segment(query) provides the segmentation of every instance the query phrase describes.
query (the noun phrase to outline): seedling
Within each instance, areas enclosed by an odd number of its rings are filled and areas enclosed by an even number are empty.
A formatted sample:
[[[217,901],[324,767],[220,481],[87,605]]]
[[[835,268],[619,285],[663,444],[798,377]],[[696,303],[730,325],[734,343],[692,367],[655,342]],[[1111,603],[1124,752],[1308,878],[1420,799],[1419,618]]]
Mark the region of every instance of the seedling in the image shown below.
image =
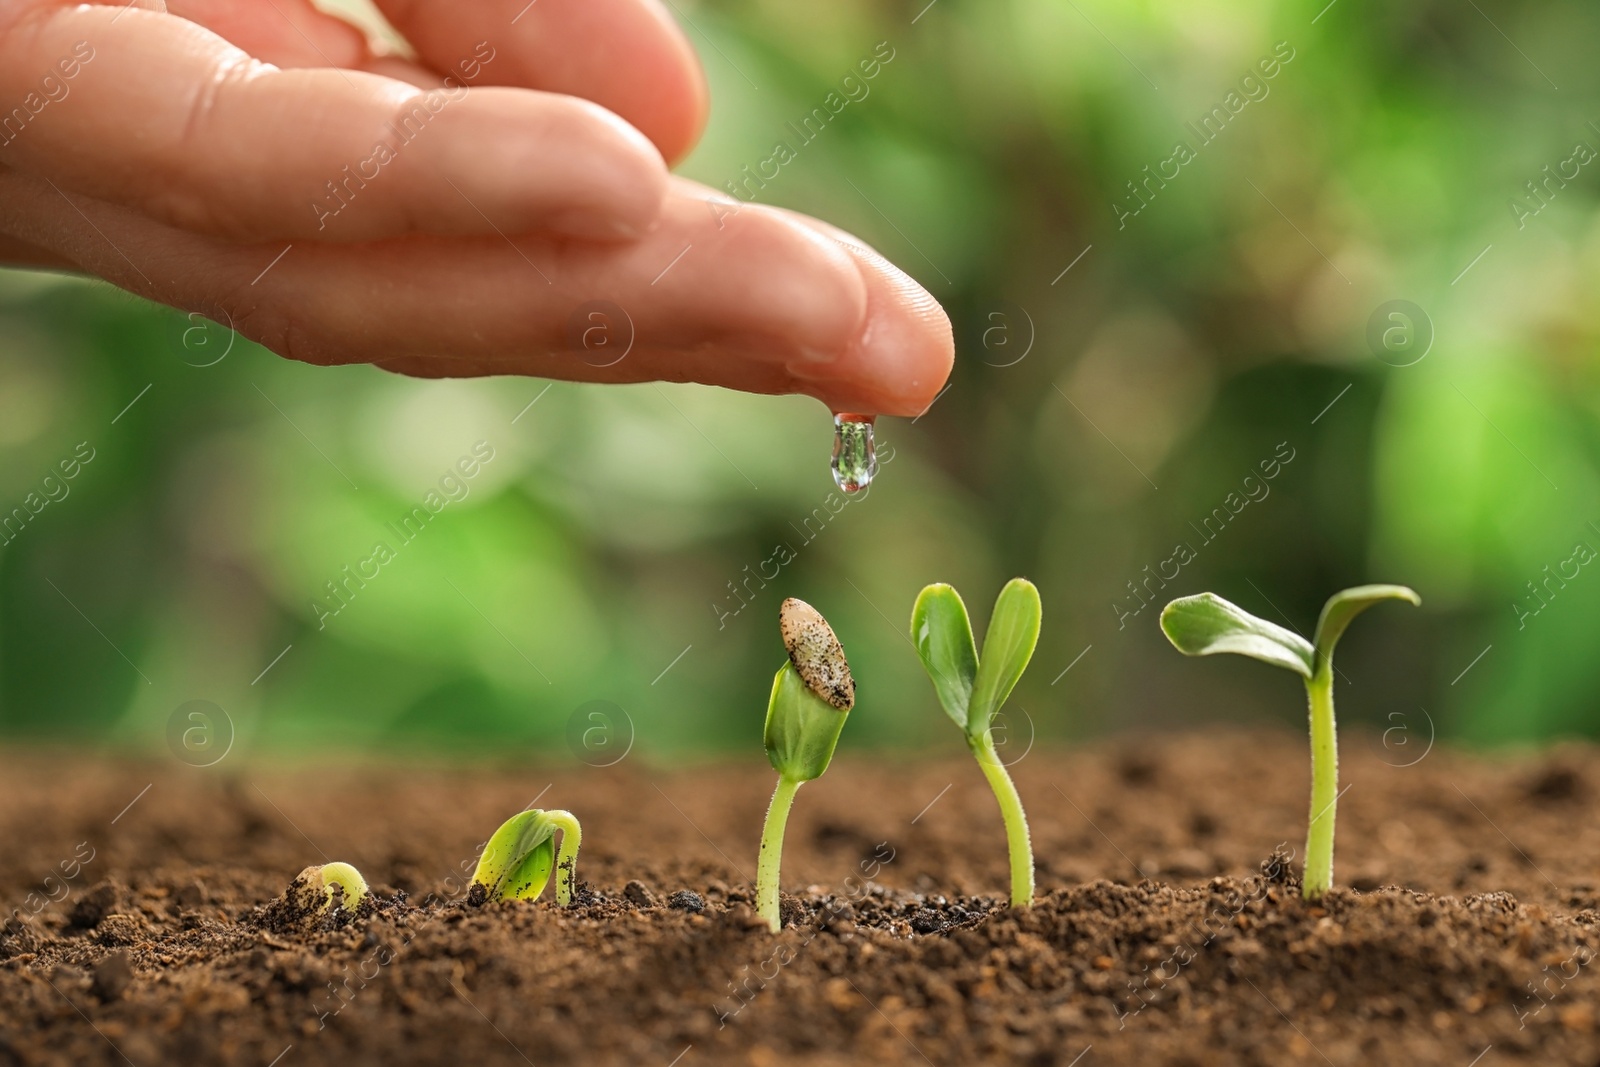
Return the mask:
[[[322,915],[336,907],[353,914],[369,892],[367,884],[358,870],[350,864],[342,862],[333,862],[305,868],[291,885],[288,896],[300,913],[307,916]]]
[[[574,897],[576,857],[581,843],[581,828],[575,817],[565,810],[528,809],[505,821],[486,844],[473,875],[467,902],[477,905],[492,900],[535,900],[540,896],[556,870],[556,902],[561,907],[571,906]],[[556,848],[554,834],[561,831],[560,849]]]
[[[1034,870],[1028,826],[1018,793],[994,746],[992,721],[1022,676],[1037,644],[1043,610],[1037,588],[1024,578],[1015,578],[1004,587],[996,600],[980,658],[965,605],[955,588],[943,583],[926,586],[916,600],[911,620],[911,636],[944,710],[961,728],[999,803],[1007,835],[1011,876],[1011,906],[1030,906],[1033,898]]]
[[[1421,598],[1410,588],[1396,585],[1367,585],[1339,591],[1327,601],[1321,612],[1312,643],[1286,629],[1253,616],[1228,601],[1208,592],[1171,601],[1161,613],[1161,628],[1173,645],[1185,655],[1195,656],[1226,652],[1244,655],[1294,671],[1302,677],[1308,694],[1312,761],[1312,785],[1303,896],[1308,902],[1320,899],[1331,887],[1338,772],[1336,728],[1333,698],[1333,650],[1353,617],[1382,600],[1402,600],[1418,606]]]
[[[830,762],[847,715],[855,703],[855,685],[842,647],[828,622],[809,604],[790,597],[780,606],[780,630],[789,658],[775,676],[764,727],[764,744],[771,764],[780,776],[768,809],[761,842],[756,885],[757,912],[775,933],[780,929],[779,886],[783,834],[798,786],[821,776]]]

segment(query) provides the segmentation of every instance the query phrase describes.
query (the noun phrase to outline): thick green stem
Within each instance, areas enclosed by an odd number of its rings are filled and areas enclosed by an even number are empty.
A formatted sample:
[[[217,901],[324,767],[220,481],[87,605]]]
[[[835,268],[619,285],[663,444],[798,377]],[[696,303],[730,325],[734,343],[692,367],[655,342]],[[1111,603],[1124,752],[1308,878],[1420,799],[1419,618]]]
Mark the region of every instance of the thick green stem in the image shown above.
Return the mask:
[[[775,933],[781,929],[779,905],[779,887],[782,844],[787,820],[796,792],[802,783],[781,775],[768,809],[761,842],[756,885],[757,912]]]
[[[1312,784],[1303,887],[1303,898],[1309,901],[1318,900],[1331,888],[1336,808],[1338,793],[1338,758],[1331,664],[1325,659],[1316,673],[1306,684],[1309,702]]]
[[[575,817],[565,810],[550,810],[545,813],[550,822],[561,831],[561,840],[556,859],[556,900],[559,907],[571,906],[575,888],[575,874],[577,854],[581,843],[581,828]]]
[[[1007,835],[1011,877],[1011,903],[1012,907],[1031,906],[1034,889],[1034,869],[1029,830],[1020,797],[1008,772],[996,753],[991,736],[987,733],[975,740],[969,738],[969,743],[999,803]]]

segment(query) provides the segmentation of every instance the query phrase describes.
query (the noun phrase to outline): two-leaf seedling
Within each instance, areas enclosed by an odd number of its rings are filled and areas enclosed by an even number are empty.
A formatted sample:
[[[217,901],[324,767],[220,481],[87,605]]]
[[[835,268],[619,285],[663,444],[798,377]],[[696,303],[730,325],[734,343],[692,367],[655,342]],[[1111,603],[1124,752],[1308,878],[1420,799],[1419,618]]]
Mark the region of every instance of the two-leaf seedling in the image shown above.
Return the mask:
[[[1421,600],[1413,590],[1399,585],[1367,585],[1341,591],[1325,602],[1311,643],[1291,631],[1251,615],[1237,606],[1209,592],[1174,600],[1163,610],[1160,621],[1164,633],[1180,652],[1192,656],[1226,653],[1245,655],[1295,672],[1302,677],[1308,694],[1312,758],[1312,787],[1303,893],[1305,900],[1318,900],[1331,888],[1335,817],[1338,794],[1337,744],[1333,697],[1333,650],[1352,619],[1368,607],[1385,600],[1402,600],[1417,605]]]
[[[559,906],[571,906],[574,895],[576,858],[581,842],[581,828],[574,816],[567,811],[528,809],[508,819],[487,842],[473,875],[468,903],[479,904],[492,900],[535,900],[542,894],[555,870],[556,901]],[[557,830],[562,834],[559,852],[553,838]]]
[[[764,743],[770,762],[780,776],[767,813],[761,841],[756,884],[757,912],[774,933],[781,929],[779,885],[783,836],[789,812],[800,784],[820,777],[829,765],[846,718],[855,701],[855,684],[842,648],[830,625],[813,607],[791,597],[780,606],[780,631],[789,657],[775,675],[765,722]]]
[[[1027,822],[1016,788],[997,753],[993,737],[993,721],[1027,667],[1039,638],[1042,611],[1039,593],[1029,581],[1018,577],[1002,588],[991,615],[981,658],[977,650],[967,610],[955,588],[945,584],[928,585],[918,597],[911,618],[911,637],[945,711],[962,730],[999,803],[1008,838],[1012,906],[1030,906],[1033,896],[1033,862]]]

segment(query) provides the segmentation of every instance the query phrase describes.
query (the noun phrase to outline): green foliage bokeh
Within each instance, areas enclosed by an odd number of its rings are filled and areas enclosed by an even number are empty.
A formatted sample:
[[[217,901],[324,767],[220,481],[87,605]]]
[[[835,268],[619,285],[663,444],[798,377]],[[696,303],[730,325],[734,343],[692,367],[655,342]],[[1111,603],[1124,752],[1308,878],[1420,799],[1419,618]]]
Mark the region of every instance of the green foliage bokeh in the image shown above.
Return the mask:
[[[866,499],[831,497],[829,413],[807,399],[750,397],[691,386],[590,387],[528,380],[411,381],[365,367],[322,369],[288,363],[204,323],[86,282],[13,271],[0,276],[0,510],[17,506],[85,442],[94,455],[0,552],[0,735],[160,751],[174,708],[198,698],[226,710],[241,750],[571,755],[569,720],[589,700],[621,706],[646,756],[757,749],[783,596],[801,596],[826,614],[845,645],[861,691],[846,746],[953,747],[904,628],[915,593],[934,580],[982,591],[1027,574],[1044,594],[1043,638],[1007,713],[1046,737],[1304,714],[1287,681],[1245,668],[1194,671],[1157,632],[1160,604],[1207,588],[1305,634],[1330,591],[1368,581],[1404,582],[1423,594],[1420,612],[1378,613],[1345,643],[1343,721],[1421,727],[1423,709],[1445,739],[1501,742],[1600,732],[1600,576],[1587,564],[1600,540],[1599,231],[1594,164],[1538,199],[1526,186],[1599,139],[1594,6],[1333,3],[1119,4],[1110,0],[677,5],[713,85],[713,123],[682,172],[718,188],[760,162],[883,41],[894,57],[758,194],[860,233],[921,281],[951,312],[959,348],[951,387],[922,419],[881,421],[888,462]],[[1417,363],[1376,358],[1368,321],[1393,299],[1420,306],[1433,344]],[[331,616],[327,588],[383,541],[394,555]],[[463,488],[406,544],[390,529],[449,477]],[[1247,101],[1212,141],[1191,131],[1232,93]],[[1194,149],[1175,177],[1132,191],[1184,141]],[[479,441],[494,451],[471,477],[450,474]]]

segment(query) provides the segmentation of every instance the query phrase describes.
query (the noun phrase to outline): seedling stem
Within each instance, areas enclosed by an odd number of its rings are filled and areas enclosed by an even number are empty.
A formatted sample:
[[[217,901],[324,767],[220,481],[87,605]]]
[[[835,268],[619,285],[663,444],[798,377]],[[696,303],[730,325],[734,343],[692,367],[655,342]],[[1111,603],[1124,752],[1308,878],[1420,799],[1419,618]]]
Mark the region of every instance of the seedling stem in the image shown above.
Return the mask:
[[[1011,882],[1011,905],[1015,907],[1030,906],[1034,891],[1034,872],[1029,829],[1019,795],[1008,771],[995,750],[991,736],[987,732],[981,740],[969,744],[999,804],[1007,836]]]
[[[1331,888],[1336,809],[1338,793],[1338,759],[1331,659],[1326,659],[1316,673],[1306,684],[1309,703],[1312,768],[1312,786],[1303,894],[1306,899],[1318,899]]]
[[[757,912],[775,932],[779,928],[779,880],[782,844],[787,821],[796,794],[802,782],[784,776],[780,776],[769,806],[761,842],[757,881]]]
[[[563,907],[571,906],[574,897],[576,861],[582,837],[580,824],[568,810],[546,810],[545,815],[555,829],[561,831],[561,842],[557,851],[555,880],[557,905]]]
[[[966,606],[954,588],[944,583],[925,586],[913,607],[910,634],[940,703],[952,720],[960,727],[999,804],[1007,837],[1011,880],[1011,906],[1020,907],[1032,905],[1034,878],[1030,836],[1020,796],[993,743],[993,720],[1024,673],[1034,651],[1040,631],[1042,609],[1038,591],[1027,579],[1015,578],[1004,586],[992,611],[981,658],[978,654]]]

